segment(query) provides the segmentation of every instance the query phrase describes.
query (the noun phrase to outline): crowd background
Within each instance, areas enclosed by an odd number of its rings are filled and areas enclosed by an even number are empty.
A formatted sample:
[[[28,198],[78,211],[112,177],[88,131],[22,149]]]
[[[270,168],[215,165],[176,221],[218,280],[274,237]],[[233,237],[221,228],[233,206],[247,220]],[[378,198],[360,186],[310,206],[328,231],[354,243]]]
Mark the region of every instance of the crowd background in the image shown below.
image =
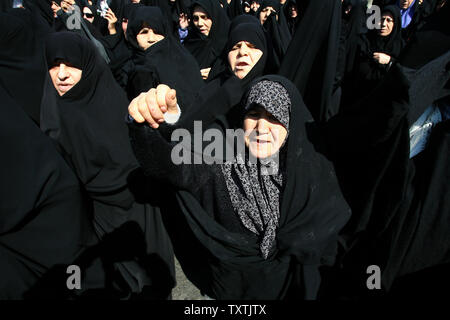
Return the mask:
[[[70,299],[169,299],[175,283],[174,253],[187,276],[205,296],[217,299],[357,299],[410,297],[443,298],[442,292],[450,286],[449,119],[450,5],[444,0],[365,1],[361,0],[173,0],[22,0],[0,0],[0,58],[1,142],[4,152],[1,160],[0,265],[0,297],[7,299],[47,297]],[[290,173],[276,199],[276,218],[261,208],[262,226],[246,226],[258,217],[230,218],[229,212],[240,212],[236,202],[225,203],[228,169],[198,168],[181,172],[167,162],[165,145],[176,128],[191,130],[195,120],[201,120],[204,126],[224,130],[241,126],[244,99],[261,80],[281,84],[292,107],[289,119],[275,117],[289,130],[285,166]],[[175,90],[180,116],[175,125],[151,121],[141,126],[128,115],[128,106],[145,98],[145,93],[163,83]],[[83,271],[83,290],[71,291],[66,288],[66,265],[79,265]],[[367,266],[376,265],[382,269],[382,290],[367,290]],[[273,252],[259,242],[268,242],[276,228],[277,251]],[[305,152],[303,159],[292,150],[297,147]],[[274,117],[278,111],[265,107]],[[279,103],[273,95],[271,103]]]

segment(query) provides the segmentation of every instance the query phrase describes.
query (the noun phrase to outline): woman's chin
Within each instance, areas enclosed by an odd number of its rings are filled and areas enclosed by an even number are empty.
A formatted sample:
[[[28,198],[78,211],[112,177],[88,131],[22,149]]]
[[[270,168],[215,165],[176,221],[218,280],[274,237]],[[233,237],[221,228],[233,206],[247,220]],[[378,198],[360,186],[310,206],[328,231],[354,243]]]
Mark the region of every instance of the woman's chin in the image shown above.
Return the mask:
[[[265,159],[270,157],[276,152],[272,152],[271,148],[264,148],[250,147],[249,150],[252,157],[258,159]]]

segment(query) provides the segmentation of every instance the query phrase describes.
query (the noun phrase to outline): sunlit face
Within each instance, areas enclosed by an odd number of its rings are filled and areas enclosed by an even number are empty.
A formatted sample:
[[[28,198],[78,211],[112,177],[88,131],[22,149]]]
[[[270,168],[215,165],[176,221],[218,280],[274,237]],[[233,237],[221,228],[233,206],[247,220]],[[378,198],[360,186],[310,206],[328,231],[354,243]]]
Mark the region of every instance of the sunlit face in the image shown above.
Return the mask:
[[[93,23],[94,19],[94,16],[92,12],[89,7],[84,7],[83,10],[83,18],[90,22],[91,23]]]
[[[414,0],[400,0],[399,3],[401,9],[408,9],[411,5]]]
[[[266,7],[260,12],[259,19],[262,26],[264,23],[268,18],[271,14],[276,14],[276,12],[273,7]]]
[[[382,14],[381,23],[381,29],[379,30],[379,34],[382,36],[387,36],[391,34],[393,30],[394,26],[394,19],[393,15],[389,12],[386,12]]]
[[[262,57],[263,53],[260,49],[257,49],[254,45],[249,42],[244,41],[240,41],[234,45],[232,49],[228,52],[228,61],[231,68],[234,73],[238,78],[243,79],[250,71],[253,67],[259,60]]]
[[[57,16],[57,11],[61,9],[61,7],[54,1],[52,1],[51,8],[53,12],[54,17],[56,18]]]
[[[245,116],[244,120],[245,142],[246,145],[252,155],[257,158],[262,159],[272,156],[281,148],[287,136],[287,130],[281,123],[262,107],[257,107],[249,110]]]
[[[193,24],[198,28],[200,32],[206,36],[208,36],[212,26],[213,22],[209,16],[203,8],[199,6],[196,6],[192,14],[193,18]]]
[[[164,36],[156,33],[150,28],[146,27],[145,27],[143,28],[142,28],[138,35],[137,34],[136,39],[140,48],[144,50],[148,49],[150,47],[160,41],[164,39]]]
[[[82,70],[71,66],[67,63],[60,63],[55,65],[49,69],[49,73],[53,84],[56,90],[61,97],[67,92],[81,80],[82,74]]]

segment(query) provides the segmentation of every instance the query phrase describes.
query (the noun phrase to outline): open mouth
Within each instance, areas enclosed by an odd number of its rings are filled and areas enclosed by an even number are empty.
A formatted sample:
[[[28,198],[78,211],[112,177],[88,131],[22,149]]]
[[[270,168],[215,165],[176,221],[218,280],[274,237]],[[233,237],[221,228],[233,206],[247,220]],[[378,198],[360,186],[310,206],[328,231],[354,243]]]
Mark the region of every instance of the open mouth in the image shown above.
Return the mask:
[[[240,70],[245,69],[248,65],[249,67],[249,64],[245,62],[240,62],[236,64],[236,69]]]

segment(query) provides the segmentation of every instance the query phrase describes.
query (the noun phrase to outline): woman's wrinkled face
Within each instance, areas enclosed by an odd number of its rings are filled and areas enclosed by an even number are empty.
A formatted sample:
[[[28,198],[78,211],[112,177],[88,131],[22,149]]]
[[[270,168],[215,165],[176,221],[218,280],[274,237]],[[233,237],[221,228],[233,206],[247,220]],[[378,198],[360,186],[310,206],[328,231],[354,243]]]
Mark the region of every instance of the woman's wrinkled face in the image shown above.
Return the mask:
[[[394,26],[394,18],[392,14],[388,12],[386,12],[382,14],[381,23],[381,29],[379,30],[379,34],[384,37],[389,35],[392,33]]]
[[[196,28],[198,28],[200,32],[206,36],[208,36],[210,32],[213,22],[209,16],[203,8],[199,6],[196,6],[193,11],[192,15],[193,23],[194,24]]]
[[[260,14],[259,15],[259,19],[262,26],[271,14],[276,14],[276,12],[274,8],[269,6],[261,10]]]
[[[229,64],[233,72],[238,78],[243,79],[250,71],[263,55],[262,51],[249,42],[245,41],[237,42],[229,52],[228,57]]]
[[[258,106],[251,109],[246,113],[244,120],[245,143],[251,154],[258,159],[264,159],[276,154],[283,145],[287,136],[287,130],[280,122],[262,107]]]
[[[164,39],[164,36],[156,33],[151,28],[145,27],[141,29],[139,33],[136,37],[138,44],[141,49],[146,50],[151,47],[151,46]]]
[[[67,92],[81,80],[82,74],[82,70],[72,66],[66,62],[57,62],[54,66],[49,69],[49,73],[53,84],[56,90],[61,97]]]

